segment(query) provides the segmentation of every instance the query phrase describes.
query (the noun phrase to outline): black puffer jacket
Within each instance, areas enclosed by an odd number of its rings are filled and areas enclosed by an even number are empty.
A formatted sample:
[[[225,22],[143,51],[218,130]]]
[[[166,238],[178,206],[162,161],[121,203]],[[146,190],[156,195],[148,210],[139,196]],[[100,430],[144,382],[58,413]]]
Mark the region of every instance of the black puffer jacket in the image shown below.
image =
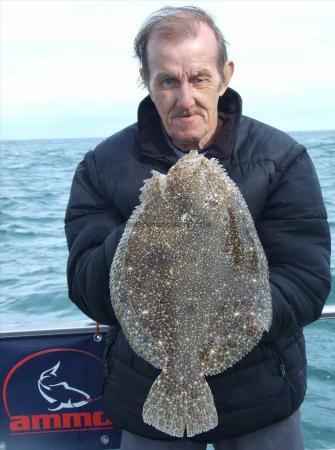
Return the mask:
[[[315,171],[305,148],[283,133],[271,127],[241,115],[241,100],[237,93],[229,89],[219,101],[219,110],[224,123],[222,130],[208,150],[206,157],[216,157],[239,187],[248,205],[268,259],[273,303],[273,325],[260,344],[240,362],[222,374],[208,377],[219,415],[219,426],[212,431],[193,437],[198,441],[212,441],[246,433],[286,418],[296,410],[303,400],[306,387],[306,365],[304,339],[301,328],[319,317],[330,288],[329,258],[330,254],[330,238],[325,209]],[[159,372],[132,351],[119,327],[111,304],[109,292],[109,271],[116,248],[127,220],[139,200],[139,191],[144,179],[151,177],[151,169],[166,173],[177,160],[163,137],[157,112],[148,96],[140,105],[138,122],[104,141],[80,163],[75,174],[66,216],[66,234],[70,251],[68,266],[69,296],[85,314],[98,322],[111,325],[110,343],[107,353],[107,373],[104,389],[104,405],[106,413],[116,424],[134,433],[158,439],[174,439],[144,423],[142,419],[142,407],[151,386]]]

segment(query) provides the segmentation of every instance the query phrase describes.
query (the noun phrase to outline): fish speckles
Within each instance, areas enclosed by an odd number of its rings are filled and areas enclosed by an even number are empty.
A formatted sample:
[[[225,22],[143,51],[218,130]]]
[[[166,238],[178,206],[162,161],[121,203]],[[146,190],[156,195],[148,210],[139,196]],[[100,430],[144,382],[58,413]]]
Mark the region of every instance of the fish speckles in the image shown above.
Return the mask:
[[[217,427],[218,419],[212,394],[204,376],[221,373],[241,359],[257,345],[264,331],[269,329],[272,318],[271,299],[266,258],[247,207],[241,194],[233,182],[215,159],[208,160],[193,150],[176,163],[165,176],[156,172],[142,187],[141,202],[129,219],[113,260],[110,277],[110,288],[113,307],[129,344],[137,354],[162,371],[152,386],[143,408],[143,418],[145,422],[170,435],[183,436],[185,429],[188,437]]]

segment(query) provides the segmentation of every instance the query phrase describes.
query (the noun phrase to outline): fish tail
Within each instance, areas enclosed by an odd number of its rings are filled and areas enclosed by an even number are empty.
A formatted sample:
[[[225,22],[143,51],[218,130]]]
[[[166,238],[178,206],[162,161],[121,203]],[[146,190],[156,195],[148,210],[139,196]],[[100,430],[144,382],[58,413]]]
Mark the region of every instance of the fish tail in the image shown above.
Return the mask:
[[[207,431],[217,426],[218,422],[218,418],[211,390],[203,376],[185,380],[176,377],[167,372],[162,372],[153,385],[144,404],[143,411],[143,420],[148,424],[153,426],[157,429],[173,436],[179,437],[183,437],[186,429],[188,437]]]
[[[204,376],[199,376],[189,385],[188,392],[188,408],[185,419],[185,424],[187,432],[187,437],[191,437],[197,434],[205,432],[215,428],[218,424],[218,417],[212,393],[208,384]]]

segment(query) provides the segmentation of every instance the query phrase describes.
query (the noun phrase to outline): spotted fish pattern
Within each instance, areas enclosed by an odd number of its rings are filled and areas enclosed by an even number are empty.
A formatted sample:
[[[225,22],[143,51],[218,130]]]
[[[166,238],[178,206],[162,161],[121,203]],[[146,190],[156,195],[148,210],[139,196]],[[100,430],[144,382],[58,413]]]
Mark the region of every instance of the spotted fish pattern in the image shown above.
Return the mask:
[[[272,318],[272,309],[267,260],[247,206],[240,191],[216,159],[208,159],[193,149],[175,164],[166,175],[153,171],[152,177],[145,181],[141,190],[140,201],[128,221],[114,257],[110,274],[110,294],[116,316],[131,347],[136,353],[161,371],[151,388],[143,408],[143,421],[172,436],[183,437],[185,432],[188,437],[213,429],[218,425],[218,417],[212,393],[205,377],[221,373],[239,361],[258,344],[264,332],[270,329]]]

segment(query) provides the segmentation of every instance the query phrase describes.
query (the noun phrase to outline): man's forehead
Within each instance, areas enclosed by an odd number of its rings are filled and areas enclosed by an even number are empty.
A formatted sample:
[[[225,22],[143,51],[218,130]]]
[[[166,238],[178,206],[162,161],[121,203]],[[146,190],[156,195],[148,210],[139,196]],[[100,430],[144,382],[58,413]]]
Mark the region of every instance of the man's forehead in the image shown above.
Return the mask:
[[[178,53],[172,51],[176,48],[178,48],[181,60],[183,57],[183,52],[187,53],[187,55],[193,54],[196,58],[196,54],[200,52],[204,56],[210,58],[214,56],[216,59],[218,50],[218,43],[212,29],[208,25],[201,23],[197,29],[197,33],[193,35],[174,36],[172,35],[166,36],[154,33],[149,37],[147,48],[147,57],[149,63],[156,60],[158,58],[169,58],[173,55],[174,59],[178,59]]]

